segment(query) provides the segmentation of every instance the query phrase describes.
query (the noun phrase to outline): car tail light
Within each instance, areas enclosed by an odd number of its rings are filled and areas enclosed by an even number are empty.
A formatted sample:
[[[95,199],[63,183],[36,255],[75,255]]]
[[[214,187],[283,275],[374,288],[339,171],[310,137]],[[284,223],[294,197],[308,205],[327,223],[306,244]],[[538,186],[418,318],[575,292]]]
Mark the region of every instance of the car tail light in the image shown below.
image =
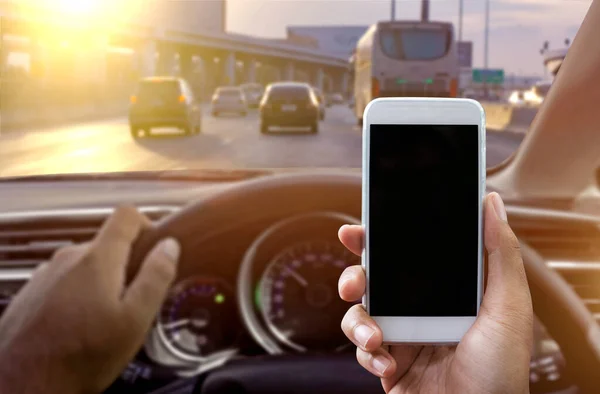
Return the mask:
[[[130,98],[131,105],[132,104],[133,104],[137,103],[137,97],[134,95],[133,94]]]
[[[454,98],[458,96],[458,83],[457,79],[452,79],[450,82],[450,97]]]
[[[179,103],[184,103],[185,101],[185,97],[184,95],[180,95],[178,99]]]
[[[379,82],[377,78],[372,78],[372,99],[379,97],[380,93],[380,87]]]

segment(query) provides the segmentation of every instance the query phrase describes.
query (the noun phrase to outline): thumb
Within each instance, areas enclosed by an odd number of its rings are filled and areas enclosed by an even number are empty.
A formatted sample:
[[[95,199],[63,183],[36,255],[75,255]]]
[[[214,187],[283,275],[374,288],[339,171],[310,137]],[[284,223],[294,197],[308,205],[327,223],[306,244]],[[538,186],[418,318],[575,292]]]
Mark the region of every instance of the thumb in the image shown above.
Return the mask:
[[[503,201],[497,193],[490,193],[487,197],[485,204],[485,219],[484,238],[488,259],[488,266],[487,285],[481,309],[481,317],[490,317],[504,328],[522,334],[526,340],[531,336],[533,320],[533,314],[531,298],[520,250],[519,241],[508,224],[506,212]]]
[[[142,264],[138,273],[130,285],[126,290],[123,300],[128,314],[135,317],[136,322],[139,327],[146,331],[153,321],[166,296],[171,284],[175,278],[177,269],[177,265],[180,253],[180,246],[177,240],[173,238],[168,238],[161,241],[151,250]]]

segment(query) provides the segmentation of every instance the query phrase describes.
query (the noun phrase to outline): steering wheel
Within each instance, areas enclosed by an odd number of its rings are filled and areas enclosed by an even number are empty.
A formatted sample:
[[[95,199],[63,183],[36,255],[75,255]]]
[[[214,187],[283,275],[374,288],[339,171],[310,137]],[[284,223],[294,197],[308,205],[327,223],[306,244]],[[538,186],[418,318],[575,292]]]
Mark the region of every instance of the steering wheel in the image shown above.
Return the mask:
[[[182,261],[188,261],[185,256],[192,251],[191,243],[202,241],[269,216],[289,216],[307,212],[328,210],[359,213],[361,205],[361,177],[354,174],[287,174],[255,179],[230,188],[207,199],[191,205],[168,217],[141,235],[132,250],[131,261],[127,274],[130,281],[135,275],[144,257],[159,240],[168,237],[175,237],[182,244]],[[208,376],[202,388],[202,393],[228,392],[233,393],[274,392],[300,393],[325,391],[330,393],[381,392],[379,380],[362,369],[355,360],[331,355],[286,355],[257,357],[230,363]],[[597,392],[600,382],[600,331],[594,319],[581,300],[560,276],[547,268],[541,255],[522,242],[522,252],[536,315],[559,345],[566,361],[568,377],[584,393]]]

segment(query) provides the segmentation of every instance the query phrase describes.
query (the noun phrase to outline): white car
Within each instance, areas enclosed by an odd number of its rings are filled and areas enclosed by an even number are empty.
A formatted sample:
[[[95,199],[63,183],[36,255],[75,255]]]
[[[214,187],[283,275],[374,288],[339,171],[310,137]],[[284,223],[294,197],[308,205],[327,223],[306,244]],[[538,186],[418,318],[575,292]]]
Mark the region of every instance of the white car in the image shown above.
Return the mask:
[[[246,117],[248,109],[247,103],[245,97],[241,88],[237,87],[218,87],[216,90],[212,98],[211,105],[211,114],[216,117],[224,113],[235,113]]]
[[[516,106],[521,106],[526,104],[525,97],[525,92],[517,90],[514,90],[510,95],[508,99],[508,101],[511,105]]]
[[[552,83],[551,81],[542,81],[537,83],[529,90],[524,93],[524,98],[526,103],[530,105],[537,106],[541,105],[548,93],[551,87]]]

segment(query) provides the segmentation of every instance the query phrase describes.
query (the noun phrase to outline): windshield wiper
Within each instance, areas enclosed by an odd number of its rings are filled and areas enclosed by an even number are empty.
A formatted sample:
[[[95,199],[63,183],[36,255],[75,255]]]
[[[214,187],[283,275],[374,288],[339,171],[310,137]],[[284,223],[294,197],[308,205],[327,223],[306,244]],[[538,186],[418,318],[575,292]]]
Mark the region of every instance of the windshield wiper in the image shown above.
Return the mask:
[[[256,169],[252,170],[242,169],[223,170],[217,169],[205,169],[201,170],[174,170],[152,171],[130,172],[93,173],[83,174],[56,174],[1,178],[0,182],[4,183],[13,182],[45,182],[68,181],[120,180],[158,180],[181,181],[201,181],[224,182],[249,179],[272,174],[270,170]]]

